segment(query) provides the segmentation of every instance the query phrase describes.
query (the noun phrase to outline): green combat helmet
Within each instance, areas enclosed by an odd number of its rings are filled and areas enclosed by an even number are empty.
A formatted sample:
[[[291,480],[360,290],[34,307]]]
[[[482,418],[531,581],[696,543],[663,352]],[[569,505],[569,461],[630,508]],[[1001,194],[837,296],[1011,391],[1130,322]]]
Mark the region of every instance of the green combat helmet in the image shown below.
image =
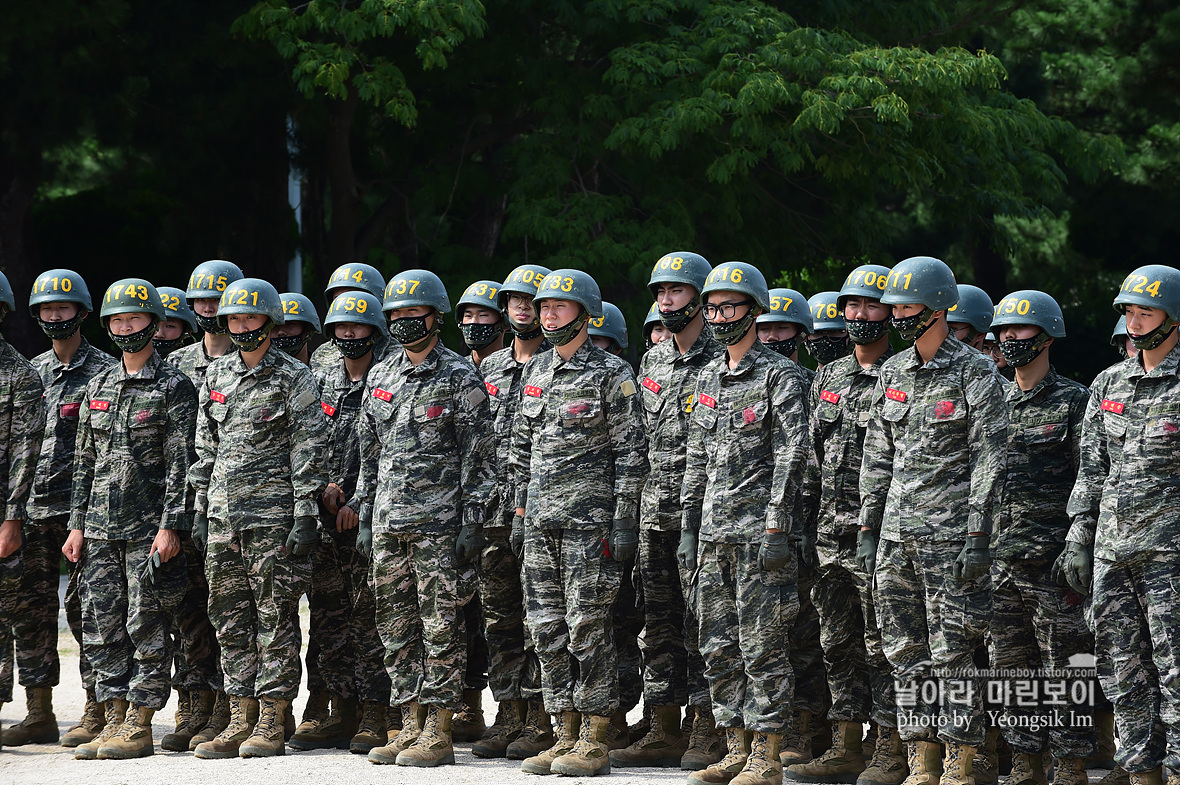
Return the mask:
[[[799,326],[799,333],[783,341],[765,342],[766,346],[782,356],[789,357],[795,353],[798,344],[799,334],[808,335],[813,331],[813,324],[806,298],[796,290],[785,288],[774,288],[769,290],[769,309],[758,316],[756,320],[756,324],[791,323]]]
[[[489,280],[480,280],[468,286],[456,305],[456,319],[465,344],[470,350],[474,351],[484,348],[503,336],[505,329],[505,322],[499,303],[500,283]],[[502,315],[500,321],[492,324],[462,323],[464,313],[466,306],[478,306]]]
[[[313,303],[302,293],[289,292],[280,294],[285,318],[287,324],[298,322],[307,325],[299,335],[287,336],[277,336],[272,338],[272,345],[288,354],[293,356],[298,354],[313,334],[321,333],[320,321]]]
[[[660,313],[660,318],[666,328],[675,333],[679,333],[691,322],[701,301],[703,287],[713,266],[701,255],[685,251],[675,251],[662,256],[653,266],[648,285],[653,297],[657,296],[657,292],[660,284],[683,284],[692,286],[697,293],[687,305],[674,311]]]
[[[190,276],[185,294],[191,307],[193,299],[220,299],[228,285],[244,278],[244,274],[238,266],[226,260],[209,260],[198,265]],[[207,317],[197,314],[196,319],[201,329],[208,333],[225,335],[225,326],[215,317]]]
[[[573,340],[588,321],[593,318],[599,318],[604,316],[600,290],[596,281],[588,274],[580,270],[568,269],[558,269],[548,274],[543,280],[534,301],[538,309],[541,302],[545,300],[564,300],[577,303],[582,306],[582,312],[567,324],[554,330],[546,330],[541,327],[546,339],[552,346],[561,346]]]
[[[1126,277],[1113,303],[1115,310],[1124,315],[1126,305],[1131,304],[1162,310],[1167,315],[1162,324],[1145,335],[1129,335],[1133,343],[1140,351],[1153,349],[1162,344],[1180,322],[1180,270],[1165,265],[1148,265],[1138,268]]]
[[[994,306],[989,296],[979,287],[967,284],[957,284],[958,302],[947,311],[948,323],[968,325],[969,329],[962,342],[972,344],[981,336],[986,335],[991,325]]]
[[[76,272],[66,269],[53,269],[43,273],[34,280],[29,300],[29,310],[45,335],[53,340],[65,340],[73,336],[80,327],[87,314],[93,310],[91,296],[84,280]],[[64,321],[48,322],[41,319],[40,307],[43,303],[64,302],[78,304],[79,310],[73,318]]]
[[[1126,346],[1126,341],[1129,337],[1125,316],[1120,316],[1114,328],[1110,341],[1110,345],[1118,350],[1124,359],[1128,359],[1129,355]]]
[[[359,359],[373,349],[379,341],[380,332],[386,328],[386,324],[380,300],[368,292],[346,292],[336,297],[332,303],[324,320],[325,332],[328,337],[347,359]],[[341,323],[350,323],[370,325],[374,328],[368,337],[348,339],[337,337],[335,325]]]
[[[110,338],[119,351],[133,354],[143,350],[151,341],[158,328],[159,322],[168,317],[160,295],[153,285],[141,278],[126,278],[115,282],[106,291],[100,311],[100,320],[107,331]],[[117,335],[110,331],[109,324],[110,317],[128,313],[145,313],[152,317],[150,324],[143,329],[128,335]]]
[[[399,273],[386,285],[383,309],[386,313],[396,309],[415,307],[428,307],[434,310],[432,327],[426,324],[431,315],[391,319],[388,329],[391,337],[411,353],[423,350],[431,338],[439,332],[442,322],[441,315],[450,312],[450,302],[444,284],[435,273],[421,269],[413,269]]]
[[[938,311],[947,311],[958,302],[958,289],[952,271],[945,263],[932,257],[919,256],[906,259],[891,270],[887,286],[881,298],[881,302],[888,305],[903,305],[920,304],[924,306],[923,312],[907,317],[891,319],[903,341],[914,342],[924,334],[934,322],[934,314]]]
[[[807,302],[812,317],[814,329],[806,344],[808,351],[819,365],[825,365],[847,354],[849,347],[849,340],[841,310],[838,304],[840,294],[835,291],[825,291],[813,295]]]
[[[880,301],[887,284],[890,273],[889,268],[879,265],[862,265],[855,268],[848,276],[837,297],[837,308],[844,320],[844,327],[851,342],[858,345],[868,345],[880,340],[888,329],[889,319],[874,321],[866,319],[854,320],[848,319],[846,313],[847,300],[851,297],[861,297]]]
[[[243,278],[230,284],[222,294],[218,311],[218,320],[240,351],[249,352],[257,350],[266,339],[275,325],[284,324],[286,319],[281,298],[274,286],[265,280],[254,278]],[[261,315],[267,317],[267,322],[260,327],[243,333],[234,333],[228,330],[228,317],[234,315]]]
[[[500,310],[505,313],[508,325],[514,334],[522,340],[533,340],[541,334],[540,322],[536,315],[530,324],[524,325],[516,323],[507,312],[509,295],[514,294],[536,297],[544,277],[552,271],[539,265],[527,264],[515,268],[504,281],[497,296],[497,303]]]
[[[715,323],[709,320],[709,327],[718,342],[726,346],[733,346],[742,340],[754,324],[760,312],[769,310],[769,290],[764,276],[755,266],[744,262],[732,261],[720,265],[711,271],[702,290],[702,298],[707,301],[707,295],[714,291],[724,291],[745,294],[754,304],[738,322]],[[705,305],[705,316],[708,320],[710,315],[719,313],[728,319],[730,315],[722,307]]]
[[[998,342],[998,347],[1008,366],[1021,367],[1031,362],[1044,351],[1050,339],[1065,337],[1066,333],[1062,311],[1058,303],[1048,294],[1035,290],[1019,290],[1006,296],[996,305],[991,325],[994,332],[998,333],[1000,328],[1007,325],[1026,325],[1039,327],[1042,331],[1030,339],[1012,339]]]
[[[617,355],[628,348],[628,343],[627,327],[624,315],[618,307],[608,302],[602,302],[603,316],[590,319],[587,333],[592,337],[596,336],[606,338],[613,341],[618,350],[611,352]]]
[[[642,330],[645,343],[646,349],[651,349],[654,345],[651,337],[654,327],[659,324],[662,325],[659,308],[657,303],[653,302],[649,309],[642,326]]]
[[[11,311],[15,310],[15,301],[13,292],[10,284],[6,276],[0,271],[0,305],[6,306],[0,312],[0,320]]]
[[[198,330],[196,316],[187,303],[185,291],[176,287],[158,286],[157,290],[166,313],[166,319],[173,319],[183,322],[188,329],[178,337],[171,339],[160,338],[158,333],[153,339],[154,346],[162,356],[166,356],[177,349],[192,342]]]
[[[334,270],[324,291],[326,297],[330,302],[337,296],[347,290],[355,290],[368,292],[378,298],[382,297],[386,284],[384,278],[377,269],[367,264],[357,262],[343,265]]]

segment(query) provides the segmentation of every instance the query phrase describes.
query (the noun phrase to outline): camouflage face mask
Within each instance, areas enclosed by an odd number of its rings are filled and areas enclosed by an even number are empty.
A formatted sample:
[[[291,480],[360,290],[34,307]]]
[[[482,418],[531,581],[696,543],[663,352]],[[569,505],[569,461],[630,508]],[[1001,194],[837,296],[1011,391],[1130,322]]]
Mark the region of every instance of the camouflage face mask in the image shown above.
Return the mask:
[[[305,328],[301,334],[293,336],[276,336],[271,339],[272,344],[278,349],[292,356],[297,355],[310,338],[311,330]]]
[[[1170,319],[1166,318],[1162,324],[1148,333],[1141,335],[1130,334],[1129,336],[1134,346],[1141,351],[1154,349],[1161,345],[1168,337],[1176,327],[1178,323]]]
[[[715,339],[724,346],[733,346],[740,342],[754,325],[757,314],[757,309],[751,306],[742,318],[733,322],[717,323],[709,322],[709,327]]]
[[[165,357],[174,351],[192,342],[193,338],[192,333],[185,333],[181,336],[174,339],[169,339],[153,338],[154,346],[161,357]]]
[[[797,335],[781,341],[764,342],[765,346],[775,352],[785,357],[790,357],[796,351],[798,340]]]
[[[1049,337],[1043,331],[1038,335],[1028,339],[1013,339],[998,342],[998,347],[1006,362],[1012,367],[1022,367],[1030,363],[1041,354]]]
[[[589,321],[589,315],[584,309],[579,315],[569,323],[553,330],[548,330],[542,327],[542,331],[547,341],[555,347],[564,345],[573,340],[582,328]]]
[[[807,343],[807,350],[817,362],[822,365],[827,364],[846,355],[848,348],[848,336],[816,336],[809,339]]]
[[[484,348],[503,335],[504,323],[501,321],[494,324],[467,323],[459,326],[465,345],[472,351]]]
[[[68,320],[57,322],[49,322],[37,317],[37,321],[43,333],[52,340],[65,340],[73,336],[79,329],[84,315],[80,312],[72,318]]]
[[[662,310],[658,312],[661,323],[669,330],[674,333],[679,333],[685,329],[695,317],[698,307],[701,302],[699,294],[694,294],[693,298],[682,308],[666,312]]]
[[[868,345],[876,342],[887,332],[889,319],[877,321],[867,320],[855,320],[845,319],[845,327],[850,340],[856,345]]]
[[[251,352],[257,350],[265,340],[273,328],[274,322],[268,319],[266,323],[262,327],[242,333],[229,333],[231,340],[238,349],[243,352]]]
[[[132,334],[124,335],[116,335],[108,329],[108,334],[113,343],[119,351],[133,354],[143,350],[150,343],[158,328],[158,322],[153,321],[149,326]]]
[[[229,333],[228,326],[222,324],[220,320],[216,316],[210,317],[199,314],[195,314],[198,325],[204,332],[216,335],[225,335]]]
[[[933,323],[933,317],[934,311],[925,306],[920,313],[906,317],[895,317],[890,320],[903,340],[913,343],[925,333]]]

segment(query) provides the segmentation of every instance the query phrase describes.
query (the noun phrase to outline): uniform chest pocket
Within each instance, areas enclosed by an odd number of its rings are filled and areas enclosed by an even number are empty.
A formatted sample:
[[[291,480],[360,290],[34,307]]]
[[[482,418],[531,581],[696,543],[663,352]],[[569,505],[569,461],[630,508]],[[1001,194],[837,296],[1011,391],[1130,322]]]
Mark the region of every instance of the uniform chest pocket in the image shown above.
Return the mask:
[[[819,430],[822,435],[827,436],[834,432],[837,428],[842,418],[842,411],[837,405],[826,402],[821,402],[815,411],[815,417],[819,424]]]
[[[714,430],[717,420],[717,414],[715,408],[706,405],[701,402],[699,396],[694,396],[695,402],[693,405],[691,416],[694,424],[706,430]]]
[[[249,416],[250,421],[256,426],[264,427],[273,422],[282,419],[285,414],[285,402],[281,395],[271,395],[261,398],[253,403]]]
[[[434,427],[449,420],[453,412],[453,403],[448,399],[436,399],[415,405],[412,411],[412,416],[415,423],[421,426]]]
[[[543,414],[544,408],[544,400],[539,396],[531,396],[526,394],[520,399],[519,410],[522,415],[531,419],[537,419]]]
[[[1124,415],[1108,413],[1103,413],[1103,425],[1108,437],[1116,441],[1120,446],[1126,435],[1127,429],[1127,422]]]
[[[760,429],[769,411],[769,404],[764,400],[759,400],[736,409],[731,415],[732,427],[736,430],[750,432]]]
[[[884,420],[894,423],[899,423],[905,420],[910,410],[910,405],[908,401],[899,401],[890,399],[886,399],[881,405],[881,415]]]
[[[1047,422],[1022,426],[1020,430],[1021,437],[1024,443],[1038,447],[1050,448],[1061,444],[1067,437],[1069,429],[1068,422],[1062,421],[1058,422]]]
[[[106,402],[92,401],[88,419],[90,428],[95,431],[107,433],[112,430],[114,419],[114,413],[105,408],[95,408],[93,404]]]
[[[1170,406],[1157,408],[1153,407],[1148,410],[1143,432],[1145,441],[1149,446],[1175,453],[1180,445],[1180,412],[1172,411]]]
[[[658,415],[664,405],[664,401],[667,396],[661,391],[653,391],[648,383],[655,384],[652,380],[645,378],[641,392],[641,399],[644,410],[648,413],[654,415]],[[656,384],[657,390],[659,390],[659,386]]]
[[[948,397],[948,398],[934,400],[926,405],[926,418],[927,422],[937,427],[951,427],[963,425],[967,414],[965,403],[961,398]]]
[[[604,419],[601,401],[597,398],[580,397],[562,401],[559,413],[563,428],[589,428],[601,423]]]
[[[127,425],[131,431],[141,431],[156,428],[161,428],[166,423],[167,419],[162,402],[155,405],[149,405],[141,402],[135,405],[128,413]]]

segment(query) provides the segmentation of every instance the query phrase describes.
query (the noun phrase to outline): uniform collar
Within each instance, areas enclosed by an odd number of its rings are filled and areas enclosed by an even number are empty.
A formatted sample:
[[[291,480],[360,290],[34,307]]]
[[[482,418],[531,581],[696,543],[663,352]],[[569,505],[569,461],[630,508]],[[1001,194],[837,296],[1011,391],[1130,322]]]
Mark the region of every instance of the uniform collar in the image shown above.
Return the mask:
[[[730,369],[728,361],[728,352],[724,350],[720,356],[723,364],[722,377],[741,378],[750,372],[758,362],[771,355],[777,356],[760,341],[756,340],[749,350],[744,354],[736,368]]]
[[[1033,388],[1026,392],[1022,390],[1015,380],[1013,380],[1006,391],[1005,397],[1007,401],[1014,402],[1033,398],[1049,387],[1055,385],[1058,381],[1060,377],[1056,372],[1054,367],[1050,365],[1048,372],[1042,380]]]
[[[442,356],[443,344],[440,338],[428,353],[422,362],[416,366],[411,363],[405,350],[399,344],[395,350],[395,369],[402,374],[408,376],[425,375],[435,370],[439,365]]]
[[[1149,373],[1145,371],[1142,362],[1142,351],[1130,361],[1132,369],[1129,374],[1130,378],[1149,377],[1176,376],[1180,361],[1180,340],[1177,343],[1156,368]]]
[[[246,366],[240,351],[233,352],[233,358],[231,362],[234,370],[239,376],[262,375],[270,372],[277,362],[276,355],[281,354],[280,350],[276,349],[272,343],[257,364],[251,369]]]
[[[691,362],[694,358],[699,356],[714,345],[721,346],[713,336],[707,325],[705,325],[696,339],[686,352],[682,354],[677,350],[673,339],[667,339],[672,342],[673,363],[686,363]]]
[[[593,343],[588,335],[586,339],[583,343],[568,360],[563,360],[556,348],[552,350],[555,361],[554,369],[566,369],[577,370],[585,368],[592,353],[600,350]]]
[[[57,364],[57,369],[64,371],[71,371],[83,365],[89,357],[93,348],[83,336],[77,350],[76,350],[69,363],[62,363],[57,357],[52,348],[50,350]]]
[[[846,356],[835,361],[838,365],[833,369],[834,373],[846,377],[854,377],[860,375],[875,377],[879,376],[883,364],[896,353],[890,345],[883,354],[866,370],[857,360],[854,353]]]
[[[948,368],[954,358],[960,355],[962,351],[971,349],[956,339],[953,333],[948,333],[946,338],[939,347],[933,357],[925,363],[922,362],[921,356],[915,346],[911,346],[901,352],[901,356],[905,358],[901,367],[912,370],[921,369],[934,370]]]
[[[131,380],[144,380],[153,379],[157,376],[159,367],[163,361],[162,361],[158,352],[153,351],[142,369],[137,374],[129,374],[124,367],[121,355],[117,363],[117,372],[115,376],[115,381],[119,382]]]

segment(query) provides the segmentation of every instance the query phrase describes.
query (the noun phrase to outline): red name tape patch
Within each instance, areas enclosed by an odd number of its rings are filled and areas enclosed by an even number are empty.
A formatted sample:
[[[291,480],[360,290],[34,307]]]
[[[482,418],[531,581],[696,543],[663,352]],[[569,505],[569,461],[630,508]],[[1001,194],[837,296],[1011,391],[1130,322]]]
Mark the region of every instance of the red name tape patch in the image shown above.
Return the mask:
[[[92,410],[105,411],[109,410],[110,402],[103,400],[91,400],[88,407]]]
[[[498,395],[499,389],[497,386],[489,382],[485,382],[485,387],[488,394],[493,397]]]
[[[542,388],[530,385],[525,386],[525,394],[531,397],[540,397],[542,393]]]
[[[827,402],[835,404],[838,403],[840,399],[840,395],[823,389],[820,396],[821,400]]]
[[[704,405],[710,408],[716,408],[716,400],[712,397],[706,394],[699,394],[699,402]]]
[[[226,403],[226,397],[223,393],[216,391],[211,391],[210,396],[211,400],[215,402],[222,403]]]
[[[649,377],[645,377],[642,383],[642,386],[654,393],[658,394],[662,388],[661,385],[656,382]]]
[[[1102,402],[1101,407],[1103,411],[1107,411],[1118,414],[1123,414],[1125,407],[1124,403],[1113,401],[1105,398]]]
[[[62,404],[60,407],[60,416],[67,418],[75,418],[79,416],[80,408],[80,403],[76,402],[74,403]]]
[[[336,411],[336,408],[325,402],[321,402],[321,407],[325,414],[329,417],[333,417]]]
[[[886,393],[886,397],[889,399],[901,402],[905,402],[907,399],[907,393],[893,388],[887,388]]]
[[[393,396],[392,393],[381,388],[376,388],[372,396],[386,402],[391,402]]]

